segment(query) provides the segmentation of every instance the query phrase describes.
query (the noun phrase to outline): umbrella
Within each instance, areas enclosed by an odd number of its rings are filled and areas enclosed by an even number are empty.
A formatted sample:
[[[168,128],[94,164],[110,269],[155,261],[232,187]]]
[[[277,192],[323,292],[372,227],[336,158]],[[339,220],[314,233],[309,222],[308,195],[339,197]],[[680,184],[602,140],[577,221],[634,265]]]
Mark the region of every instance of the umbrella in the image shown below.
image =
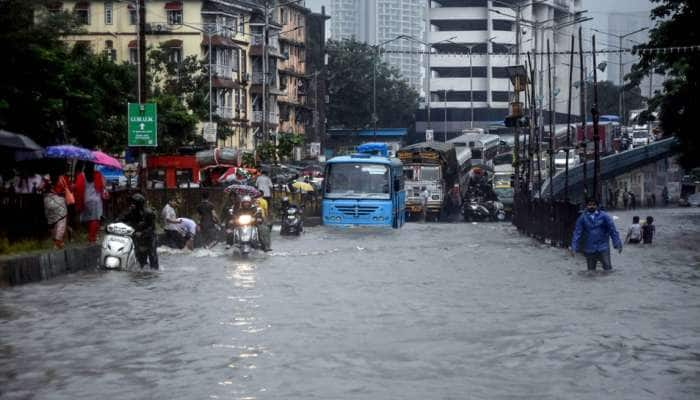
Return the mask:
[[[93,151],[92,154],[94,157],[94,163],[97,164],[107,166],[114,169],[122,170],[122,166],[118,160],[100,151]]]
[[[295,181],[292,185],[292,187],[302,192],[313,192],[314,190],[313,186],[310,184],[305,182]]]
[[[42,147],[37,144],[31,139],[25,135],[17,134],[3,130],[0,130],[0,148],[6,148],[15,150],[26,151],[39,151],[43,150]]]
[[[71,159],[75,159],[85,161],[94,161],[94,157],[91,151],[86,149],[70,145],[59,145],[57,146],[50,146],[45,149],[45,156],[48,158]]]
[[[239,195],[248,195],[252,197],[258,197],[262,194],[254,187],[247,185],[234,184],[229,186],[225,189],[225,192],[229,192],[233,191]]]

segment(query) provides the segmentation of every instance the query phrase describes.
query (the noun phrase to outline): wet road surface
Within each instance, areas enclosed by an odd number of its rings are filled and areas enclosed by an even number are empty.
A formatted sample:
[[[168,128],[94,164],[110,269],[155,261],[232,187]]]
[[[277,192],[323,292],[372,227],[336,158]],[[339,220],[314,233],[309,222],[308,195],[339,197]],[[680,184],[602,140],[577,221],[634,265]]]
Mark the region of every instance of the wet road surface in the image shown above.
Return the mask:
[[[274,253],[241,261],[222,249],[161,254],[161,272],[87,272],[0,291],[0,399],[603,399],[698,399],[700,388],[700,210],[654,210],[658,238],[653,247],[626,247],[622,255],[613,254],[614,273],[587,275],[583,257],[572,258],[563,250],[549,248],[520,235],[509,224],[410,224],[400,231],[332,230],[311,227],[301,238],[273,238]],[[615,213],[620,230],[630,222],[632,213]]]

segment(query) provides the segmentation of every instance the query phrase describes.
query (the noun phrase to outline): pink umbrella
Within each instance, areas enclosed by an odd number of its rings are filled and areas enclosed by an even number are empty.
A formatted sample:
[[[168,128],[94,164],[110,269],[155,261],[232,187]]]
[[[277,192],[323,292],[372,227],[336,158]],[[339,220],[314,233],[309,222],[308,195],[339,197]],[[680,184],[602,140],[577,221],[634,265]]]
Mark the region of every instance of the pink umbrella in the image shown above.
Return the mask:
[[[93,151],[92,153],[94,157],[94,163],[110,167],[111,168],[122,170],[122,166],[118,160],[100,151]]]

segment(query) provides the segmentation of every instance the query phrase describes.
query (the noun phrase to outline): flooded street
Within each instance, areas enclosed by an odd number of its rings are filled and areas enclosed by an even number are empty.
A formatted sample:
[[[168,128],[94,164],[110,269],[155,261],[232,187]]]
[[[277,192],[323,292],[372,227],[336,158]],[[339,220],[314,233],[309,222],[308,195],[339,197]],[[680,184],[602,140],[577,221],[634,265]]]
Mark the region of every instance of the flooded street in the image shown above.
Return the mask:
[[[622,255],[613,254],[614,273],[587,275],[583,256],[572,259],[565,250],[547,247],[518,234],[510,224],[409,224],[401,231],[333,230],[311,227],[301,238],[283,238],[273,233],[273,251],[242,262],[221,247],[208,251],[162,253],[160,272],[88,272],[0,291],[0,399],[505,399],[698,399],[700,390],[700,209],[653,210],[657,227],[657,240],[653,247],[626,246]],[[612,213],[621,232],[631,221],[632,213]],[[646,217],[648,210],[634,214]]]

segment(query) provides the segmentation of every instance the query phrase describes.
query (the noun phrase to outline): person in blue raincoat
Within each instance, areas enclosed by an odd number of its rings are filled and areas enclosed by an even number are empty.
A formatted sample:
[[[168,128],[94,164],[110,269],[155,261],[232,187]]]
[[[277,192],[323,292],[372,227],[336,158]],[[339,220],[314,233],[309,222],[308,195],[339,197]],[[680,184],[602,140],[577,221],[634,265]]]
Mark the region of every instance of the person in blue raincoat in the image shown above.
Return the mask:
[[[611,238],[614,248],[622,253],[622,244],[617,230],[611,217],[598,207],[598,202],[594,199],[588,199],[586,209],[578,218],[574,231],[570,249],[573,256],[580,249],[580,243],[583,238],[583,252],[587,261],[587,268],[592,271],[596,269],[597,262],[601,263],[604,270],[611,270],[610,251],[609,243]]]

